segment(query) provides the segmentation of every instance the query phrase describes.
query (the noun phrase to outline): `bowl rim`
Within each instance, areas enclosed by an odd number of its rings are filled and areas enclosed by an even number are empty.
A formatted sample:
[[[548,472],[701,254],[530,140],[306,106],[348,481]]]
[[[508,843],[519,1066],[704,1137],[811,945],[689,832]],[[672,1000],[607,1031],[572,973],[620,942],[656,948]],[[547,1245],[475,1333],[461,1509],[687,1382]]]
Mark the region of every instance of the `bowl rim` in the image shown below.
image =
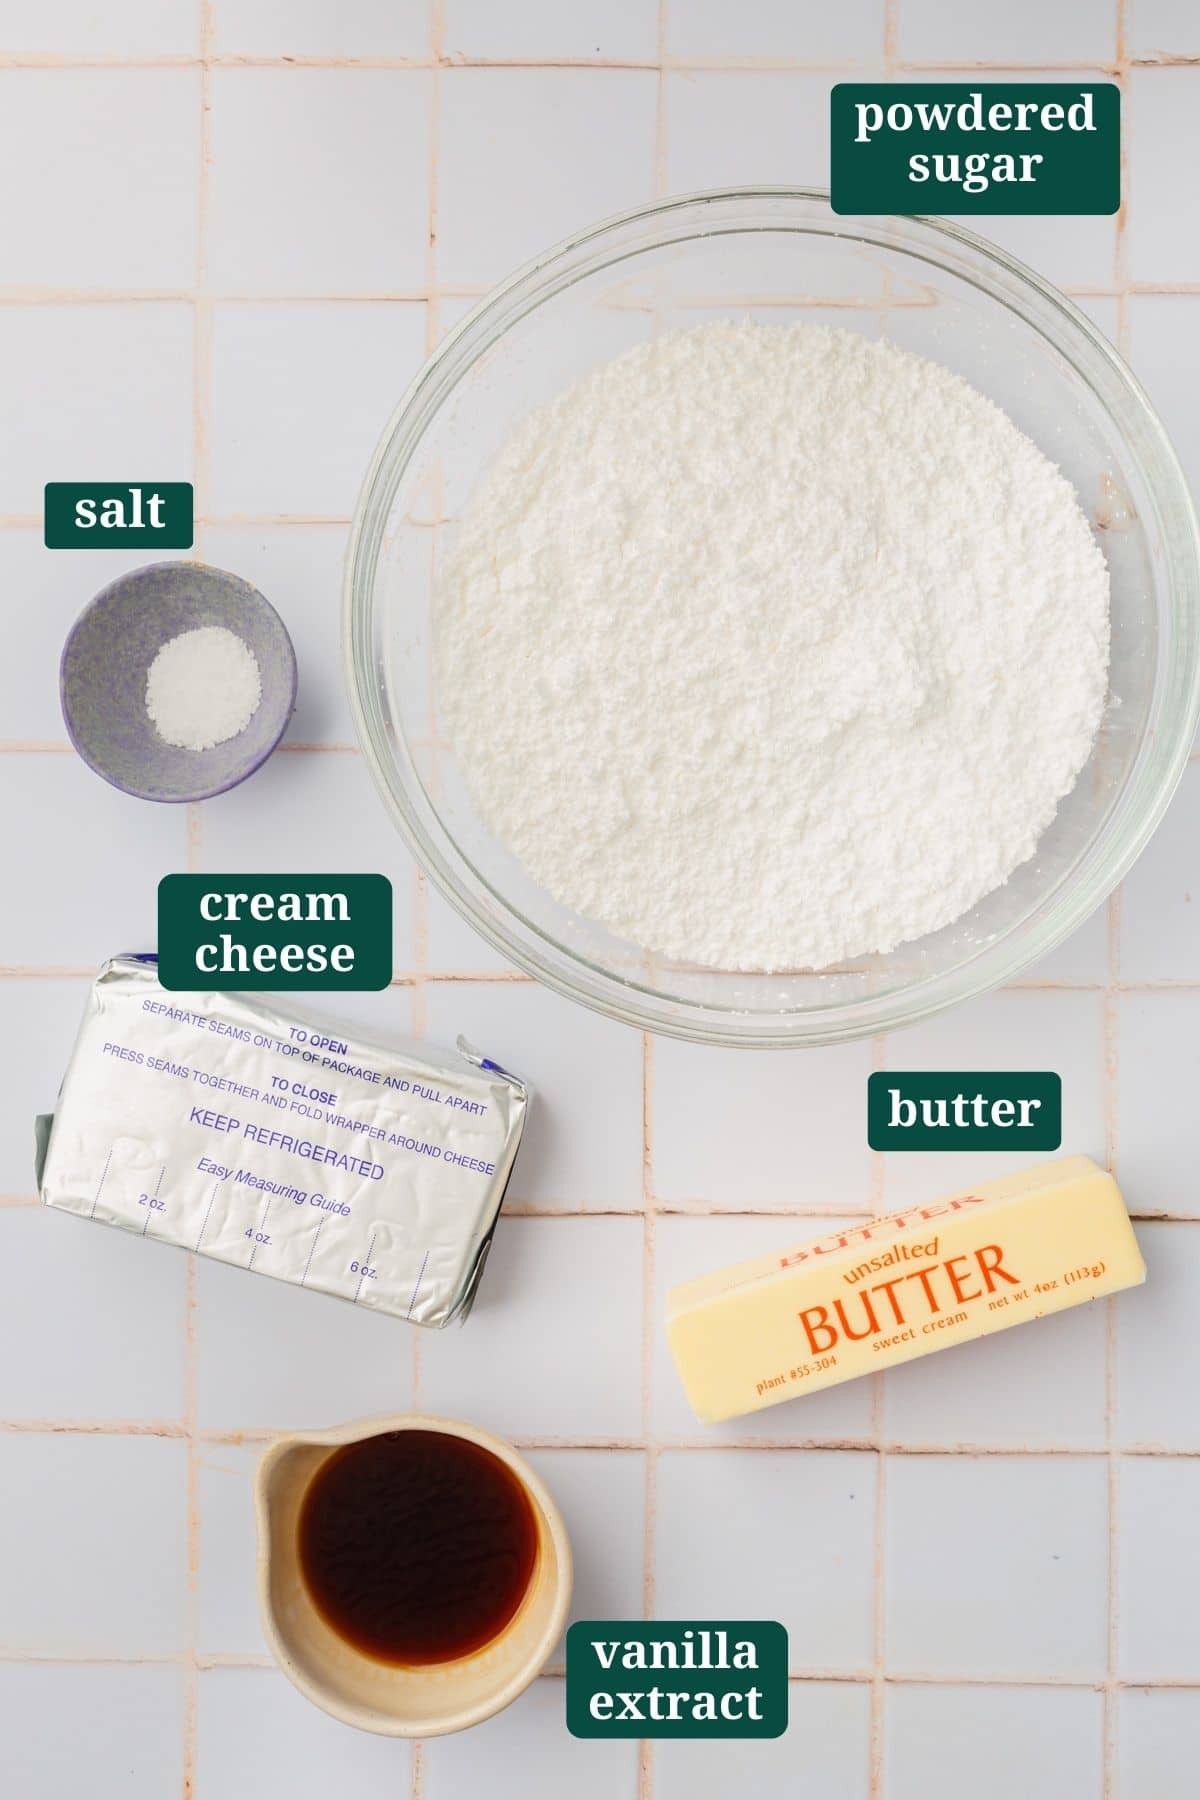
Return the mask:
[[[1067,295],[1006,250],[952,219],[925,215],[835,214],[826,188],[780,184],[750,184],[675,194],[596,221],[534,256],[482,296],[446,334],[405,389],[381,434],[364,477],[347,544],[343,593],[343,653],[351,709],[359,744],[386,806],[419,862],[453,906],[494,949],[551,989],[614,1019],[670,1037],[726,1047],[799,1048],[843,1042],[919,1022],[1003,984],[1061,943],[1113,892],[1152,837],[1186,768],[1200,718],[1200,526],[1178,455],[1143,386],[1120,353]],[[455,854],[498,905],[495,918],[467,891],[414,806],[411,780],[423,791],[406,742],[398,732],[390,744],[362,674],[375,663],[371,639],[376,617],[374,571],[388,507],[419,442],[448,394],[488,345],[480,343],[444,392],[439,389],[446,366],[485,320],[527,289],[532,297],[521,318],[560,289],[550,285],[554,272],[572,268],[575,281],[610,263],[576,267],[580,253],[639,225],[712,208],[766,205],[791,200],[825,209],[822,221],[795,228],[904,253],[972,283],[996,303],[1017,310],[1005,293],[986,286],[953,259],[957,251],[980,261],[1014,297],[1029,297],[1083,343],[1117,393],[1127,400],[1143,439],[1132,451],[1151,496],[1167,563],[1155,610],[1172,634],[1173,659],[1155,670],[1147,728],[1109,819],[1114,828],[1097,879],[1078,879],[1098,843],[1091,838],[1055,888],[1009,929],[949,968],[903,986],[797,1011],[756,1012],[681,998],[593,963],[533,924],[483,877],[445,828],[440,828]],[[519,920],[551,954],[531,950],[508,925]],[[716,226],[666,235],[659,246],[716,233]],[[1165,756],[1162,729],[1152,728],[1169,701],[1173,717]],[[1144,750],[1153,739],[1159,756],[1149,779]],[[388,770],[408,763],[409,785],[393,782]],[[1024,324],[1046,338],[1045,325],[1020,311]],[[1094,381],[1054,342],[1089,388]],[[399,441],[403,455],[386,476]],[[631,256],[654,246],[642,243],[624,253]],[[753,229],[749,222],[726,227],[731,232]],[[1115,420],[1128,442],[1128,421]],[[1041,928],[1027,930],[1036,913]]]

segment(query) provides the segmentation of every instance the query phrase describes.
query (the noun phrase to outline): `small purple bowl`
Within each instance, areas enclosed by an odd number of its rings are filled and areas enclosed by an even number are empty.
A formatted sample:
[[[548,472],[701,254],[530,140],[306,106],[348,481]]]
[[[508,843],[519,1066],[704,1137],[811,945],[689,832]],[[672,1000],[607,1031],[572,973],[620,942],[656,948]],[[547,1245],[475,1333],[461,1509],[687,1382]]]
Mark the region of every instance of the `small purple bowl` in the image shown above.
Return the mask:
[[[60,666],[60,695],[65,723],[73,745],[85,762],[112,785],[134,796],[164,803],[205,799],[235,787],[263,763],[279,743],[294,709],[297,689],[296,659],[291,640],[277,612],[256,589],[236,575],[200,564],[179,561],[150,564],[117,578],[94,598],[75,623],[65,643]],[[184,631],[207,626],[226,627],[252,649],[260,671],[262,700],[244,730],[219,745],[200,751],[172,746],[161,739],[146,710],[145,697],[148,669],[162,645]]]

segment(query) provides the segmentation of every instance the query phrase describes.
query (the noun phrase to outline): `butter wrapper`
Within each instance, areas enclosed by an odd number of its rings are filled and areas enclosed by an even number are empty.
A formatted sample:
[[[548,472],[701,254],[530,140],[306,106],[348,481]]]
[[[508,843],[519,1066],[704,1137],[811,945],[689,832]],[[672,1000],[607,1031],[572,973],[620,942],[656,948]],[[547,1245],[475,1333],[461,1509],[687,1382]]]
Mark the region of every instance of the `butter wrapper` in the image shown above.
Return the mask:
[[[466,1317],[474,1298],[521,1138],[529,1097],[524,1083],[461,1043],[457,1055],[410,1043],[394,1044],[238,993],[169,993],[158,984],[154,959],[122,956],[105,965],[93,985],[54,1115],[38,1120],[37,1175],[45,1204],[433,1328]]]
[[[1050,1162],[709,1275],[672,1289],[667,1296],[667,1335],[690,1404],[702,1422],[719,1422],[1141,1284],[1147,1273],[1122,1196],[1112,1176],[1083,1155]]]

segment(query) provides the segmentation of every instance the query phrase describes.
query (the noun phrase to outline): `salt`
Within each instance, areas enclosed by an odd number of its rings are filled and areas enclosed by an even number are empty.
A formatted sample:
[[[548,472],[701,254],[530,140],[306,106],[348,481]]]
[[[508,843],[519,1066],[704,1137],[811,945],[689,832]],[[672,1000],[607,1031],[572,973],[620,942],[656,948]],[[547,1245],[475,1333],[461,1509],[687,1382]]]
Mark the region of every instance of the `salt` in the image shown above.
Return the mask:
[[[229,740],[244,729],[258,709],[262,693],[259,666],[251,648],[238,636],[224,627],[208,626],[182,632],[166,642],[158,651],[147,673],[145,707],[160,737],[172,746],[205,751]]]

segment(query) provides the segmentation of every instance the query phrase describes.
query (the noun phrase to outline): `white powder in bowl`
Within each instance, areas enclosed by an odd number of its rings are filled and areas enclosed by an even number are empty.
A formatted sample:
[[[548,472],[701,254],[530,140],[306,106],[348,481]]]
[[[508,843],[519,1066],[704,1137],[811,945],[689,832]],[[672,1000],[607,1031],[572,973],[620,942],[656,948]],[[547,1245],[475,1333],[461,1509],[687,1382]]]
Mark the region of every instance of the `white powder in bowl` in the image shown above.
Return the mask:
[[[244,729],[256,712],[262,696],[259,665],[250,647],[233,632],[223,627],[205,626],[180,633],[162,645],[148,669],[145,698],[146,709],[160,737],[173,746],[203,751],[229,740]]]
[[[601,368],[530,417],[505,446],[462,519],[440,583],[436,623],[439,697],[464,777],[486,823],[554,897],[640,945],[691,962],[742,970],[816,969],[912,940],[956,920],[1028,858],[1088,758],[1105,702],[1109,637],[1107,568],[1069,482],[997,406],[941,365],[845,330],[719,322],[661,337]]]

